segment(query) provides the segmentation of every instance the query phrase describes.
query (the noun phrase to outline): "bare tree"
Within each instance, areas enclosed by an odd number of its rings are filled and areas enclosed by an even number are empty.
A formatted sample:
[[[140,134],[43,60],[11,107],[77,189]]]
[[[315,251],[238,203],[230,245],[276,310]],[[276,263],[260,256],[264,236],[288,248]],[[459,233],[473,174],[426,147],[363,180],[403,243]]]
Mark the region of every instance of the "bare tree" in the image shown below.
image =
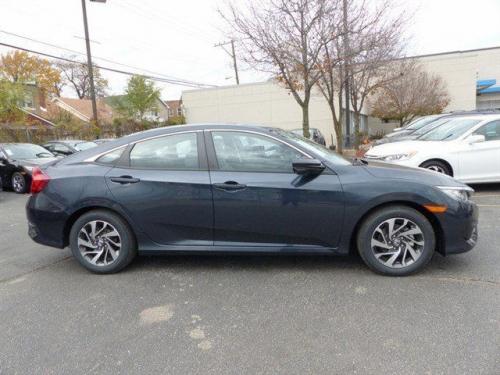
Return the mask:
[[[393,63],[392,69],[400,75],[399,79],[392,80],[380,86],[376,91],[375,98],[372,104],[372,115],[383,120],[396,120],[403,126],[419,116],[441,113],[451,101],[445,83],[441,77],[427,72],[423,68],[419,63],[413,60],[401,60]]]
[[[331,21],[328,17],[338,1],[324,0],[247,0],[246,7],[236,7],[233,3],[228,4],[227,10],[220,12],[230,27],[233,39],[239,40],[243,52],[242,57],[243,61],[264,72],[269,72],[290,91],[302,110],[302,122],[304,136],[309,137],[309,106],[312,90],[320,77],[317,67],[324,42],[328,41],[327,32]]]
[[[406,19],[402,13],[395,13],[392,4],[392,0],[385,0],[376,7],[370,10],[363,3],[359,11],[358,17],[359,25],[354,26],[354,32],[349,37],[350,57],[349,55],[348,71],[350,87],[350,102],[354,117],[354,131],[355,139],[354,144],[357,150],[360,142],[360,133],[361,113],[366,103],[366,99],[379,87],[399,77],[399,73],[392,69],[393,61],[399,58],[403,55],[405,44],[403,38]]]
[[[58,62],[56,65],[62,73],[62,77],[66,85],[70,86],[75,92],[79,99],[90,98],[90,80],[86,63],[82,62]],[[102,77],[99,69],[95,65],[93,70],[95,91],[96,91],[96,96],[101,97],[105,96],[108,85],[108,81]],[[59,91],[59,97],[61,88],[59,87],[57,91]]]
[[[391,0],[386,0],[377,6],[368,6],[364,0],[342,0],[342,5],[345,5],[345,12],[331,14],[330,18],[333,22],[332,33],[336,36],[324,44],[321,58],[319,88],[326,100],[331,110],[337,142],[337,150],[342,154],[344,137],[343,130],[344,112],[351,109],[354,113],[354,119],[356,139],[356,146],[359,142],[359,133],[362,111],[365,106],[367,97],[381,84],[395,78],[394,74],[388,67],[392,60],[401,55],[403,48],[401,37],[405,20],[402,15],[394,12]],[[345,103],[344,97],[347,77],[349,78],[349,103]]]

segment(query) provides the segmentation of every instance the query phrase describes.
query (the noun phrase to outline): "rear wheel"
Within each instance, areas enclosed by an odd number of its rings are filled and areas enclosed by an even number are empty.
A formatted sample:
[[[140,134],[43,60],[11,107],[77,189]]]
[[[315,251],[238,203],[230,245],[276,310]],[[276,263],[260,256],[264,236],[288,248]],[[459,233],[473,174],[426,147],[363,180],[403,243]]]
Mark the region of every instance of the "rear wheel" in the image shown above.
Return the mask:
[[[452,171],[448,164],[438,160],[431,160],[421,164],[420,167],[451,176],[453,175]]]
[[[135,238],[132,231],[124,220],[116,214],[102,210],[95,210],[87,213],[81,216],[74,224],[70,233],[70,245],[73,255],[82,266],[95,273],[99,273],[104,274],[117,272],[124,268],[133,260],[137,253],[137,248]]]
[[[11,178],[11,184],[14,191],[19,194],[23,194],[27,192],[27,185],[25,177],[20,173],[18,172],[14,172]]]
[[[405,276],[421,270],[432,258],[436,244],[434,229],[426,217],[414,209],[404,206],[392,206],[378,210],[365,219],[360,228],[357,238],[358,250],[365,263],[374,271],[382,274],[396,276]]]

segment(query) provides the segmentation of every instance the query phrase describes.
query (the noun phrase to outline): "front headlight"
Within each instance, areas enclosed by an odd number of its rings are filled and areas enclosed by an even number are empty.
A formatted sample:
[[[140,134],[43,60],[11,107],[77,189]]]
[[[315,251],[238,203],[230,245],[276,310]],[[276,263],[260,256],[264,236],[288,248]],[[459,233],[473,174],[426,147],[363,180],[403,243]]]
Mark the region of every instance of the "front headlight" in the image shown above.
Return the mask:
[[[451,198],[455,200],[462,201],[468,201],[474,191],[472,188],[468,187],[456,187],[438,186],[438,187],[442,192],[446,194]]]
[[[410,151],[412,152],[403,153],[388,155],[382,157],[382,160],[387,161],[400,161],[407,160],[413,157],[418,152],[414,151]]]

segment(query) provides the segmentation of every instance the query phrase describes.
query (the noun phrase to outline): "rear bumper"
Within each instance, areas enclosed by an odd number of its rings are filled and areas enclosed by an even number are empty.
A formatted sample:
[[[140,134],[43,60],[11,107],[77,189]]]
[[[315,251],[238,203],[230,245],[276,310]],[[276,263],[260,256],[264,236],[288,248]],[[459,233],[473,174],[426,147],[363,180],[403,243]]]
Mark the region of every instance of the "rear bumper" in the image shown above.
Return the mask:
[[[28,222],[28,234],[32,240],[40,244],[61,249],[66,247],[65,238],[65,227],[68,217],[65,212],[61,210],[55,205],[51,204],[41,195],[33,195],[28,201],[26,207],[26,211]]]

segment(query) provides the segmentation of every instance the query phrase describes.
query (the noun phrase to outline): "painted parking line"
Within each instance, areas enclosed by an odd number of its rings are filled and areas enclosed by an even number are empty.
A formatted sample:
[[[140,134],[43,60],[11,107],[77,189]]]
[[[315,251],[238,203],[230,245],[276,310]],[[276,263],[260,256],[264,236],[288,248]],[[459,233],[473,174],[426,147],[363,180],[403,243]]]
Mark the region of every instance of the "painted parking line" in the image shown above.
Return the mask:
[[[500,208],[500,205],[483,205],[479,204],[476,206],[481,207],[497,208]]]

